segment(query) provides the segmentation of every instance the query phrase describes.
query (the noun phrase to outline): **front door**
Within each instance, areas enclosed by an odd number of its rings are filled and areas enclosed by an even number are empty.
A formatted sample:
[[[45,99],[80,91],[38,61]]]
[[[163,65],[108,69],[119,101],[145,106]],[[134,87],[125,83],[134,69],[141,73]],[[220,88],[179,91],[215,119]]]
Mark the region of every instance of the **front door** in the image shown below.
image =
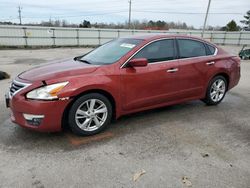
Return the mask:
[[[126,66],[121,69],[121,91],[123,110],[127,110],[129,111],[133,110],[147,107],[156,106],[161,103],[164,103],[178,98],[178,94],[180,90],[179,86],[180,86],[178,77],[179,73],[179,65],[178,60],[175,59],[176,56],[174,40],[172,39],[162,39],[157,41],[156,41],[149,44],[137,53],[132,59],[139,58],[144,58],[148,59],[149,64],[145,67],[130,67]]]

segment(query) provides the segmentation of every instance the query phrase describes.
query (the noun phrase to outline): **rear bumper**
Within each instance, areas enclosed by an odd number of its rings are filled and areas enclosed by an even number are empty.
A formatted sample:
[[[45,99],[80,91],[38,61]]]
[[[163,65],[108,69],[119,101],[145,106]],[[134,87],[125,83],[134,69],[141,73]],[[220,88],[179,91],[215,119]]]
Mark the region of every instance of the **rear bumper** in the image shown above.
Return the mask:
[[[28,100],[24,97],[20,95],[16,95],[10,100],[11,118],[12,122],[13,122],[23,127],[31,129],[42,132],[56,132],[61,130],[62,119],[64,111],[68,104],[69,104],[70,100],[62,100],[46,101],[32,100]],[[24,114],[29,114],[28,115],[29,119],[31,117],[40,117],[39,122],[39,123],[35,125],[31,123],[27,119],[27,115],[26,116],[26,120]]]

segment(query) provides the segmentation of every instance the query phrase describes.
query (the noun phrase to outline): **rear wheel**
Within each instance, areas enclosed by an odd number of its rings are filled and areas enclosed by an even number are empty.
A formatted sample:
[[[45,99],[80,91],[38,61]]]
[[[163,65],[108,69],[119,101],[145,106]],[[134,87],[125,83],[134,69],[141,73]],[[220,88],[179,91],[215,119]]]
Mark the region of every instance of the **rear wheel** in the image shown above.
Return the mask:
[[[82,135],[91,135],[96,134],[100,132],[106,128],[110,123],[112,115],[112,106],[109,100],[104,96],[98,93],[91,93],[83,96],[77,99],[73,104],[69,112],[69,125],[71,129],[75,134]]]
[[[206,97],[203,101],[208,105],[216,105],[220,103],[223,99],[225,96],[227,89],[227,83],[228,85],[226,78],[222,76],[216,76],[211,80],[207,89],[206,96]]]

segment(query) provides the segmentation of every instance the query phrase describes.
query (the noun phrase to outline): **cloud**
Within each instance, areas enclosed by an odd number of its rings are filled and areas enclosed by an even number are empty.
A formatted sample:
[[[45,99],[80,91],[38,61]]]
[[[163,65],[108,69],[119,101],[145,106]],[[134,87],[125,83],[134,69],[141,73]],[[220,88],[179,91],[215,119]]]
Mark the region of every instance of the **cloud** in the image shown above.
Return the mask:
[[[38,22],[42,20],[47,20],[51,17],[53,19],[65,19],[74,23],[78,23],[82,20],[86,19],[92,22],[125,22],[128,18],[128,0],[94,0],[88,1],[84,0],[59,0],[47,1],[21,0],[23,1],[17,0],[7,1],[0,0],[0,4],[1,12],[0,11],[1,20],[6,20],[10,19],[17,22],[17,7],[19,4],[23,7],[22,12],[24,22]],[[208,1],[202,0],[156,0],[152,1],[142,0],[132,0],[132,19],[136,19],[140,20],[144,19],[151,20],[161,20],[179,22],[177,21],[185,22],[189,25],[193,25],[196,27],[202,26],[205,15],[203,14],[179,14],[182,13],[205,13]],[[228,22],[233,19],[237,22],[242,19],[245,12],[249,9],[250,5],[249,0],[227,1],[229,0],[212,0],[211,4],[210,13],[243,13],[241,14],[210,14],[208,18],[208,25],[212,25],[214,26],[219,25],[223,26]]]

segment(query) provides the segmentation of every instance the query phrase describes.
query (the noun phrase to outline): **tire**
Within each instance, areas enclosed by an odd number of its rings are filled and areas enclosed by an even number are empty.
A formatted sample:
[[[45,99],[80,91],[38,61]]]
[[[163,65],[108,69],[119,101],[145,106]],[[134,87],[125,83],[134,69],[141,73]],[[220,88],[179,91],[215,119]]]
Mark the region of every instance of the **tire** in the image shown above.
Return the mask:
[[[206,96],[204,100],[203,98],[203,102],[204,102],[208,105],[216,105],[220,103],[223,99],[224,98],[227,91],[227,88],[228,84],[226,78],[222,76],[216,76],[211,80],[210,81],[206,92]]]
[[[93,135],[98,133],[104,130],[110,124],[112,116],[112,106],[110,102],[104,95],[97,93],[91,93],[82,96],[75,101],[71,107],[69,111],[68,122],[72,132],[78,135],[85,136]]]

